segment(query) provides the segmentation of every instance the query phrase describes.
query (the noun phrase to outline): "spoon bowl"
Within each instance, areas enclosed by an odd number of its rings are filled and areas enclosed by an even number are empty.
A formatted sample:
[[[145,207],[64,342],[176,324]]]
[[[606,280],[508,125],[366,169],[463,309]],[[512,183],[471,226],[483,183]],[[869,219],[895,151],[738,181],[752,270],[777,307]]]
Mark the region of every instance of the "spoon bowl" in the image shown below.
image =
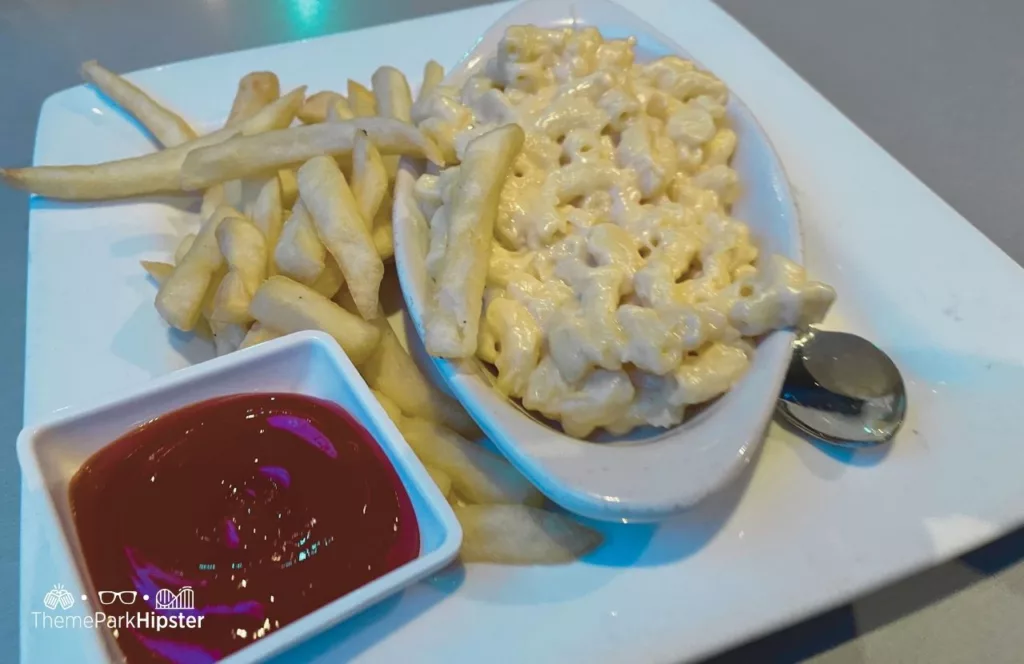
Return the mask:
[[[885,353],[867,340],[849,333],[825,331],[808,328],[800,331],[793,345],[793,355],[776,408],[777,413],[796,428],[828,444],[856,448],[871,447],[889,442],[895,436],[905,417],[907,401],[905,387],[899,370]]]

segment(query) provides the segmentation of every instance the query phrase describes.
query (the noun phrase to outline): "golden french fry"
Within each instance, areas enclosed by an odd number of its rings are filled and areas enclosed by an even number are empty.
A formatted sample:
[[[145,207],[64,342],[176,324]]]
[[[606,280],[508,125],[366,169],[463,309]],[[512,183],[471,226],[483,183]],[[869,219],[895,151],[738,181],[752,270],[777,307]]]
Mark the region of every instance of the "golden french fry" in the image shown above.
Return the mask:
[[[93,165],[49,166],[14,169],[0,169],[0,178],[11,186],[51,198],[69,200],[92,200],[115,199],[181,190],[181,169],[189,153],[224,141],[238,134],[246,135],[289,126],[304,92],[304,88],[300,88],[266,107],[254,116],[236,127],[222,129],[189,142],[151,154]]]
[[[163,283],[170,275],[173,271],[174,265],[167,263],[152,261],[146,261],[144,260],[139,263],[147,273],[158,285]]]
[[[0,169],[0,177],[10,186],[51,198],[69,200],[96,200],[126,198],[139,195],[170,192],[180,189],[178,174],[182,162],[192,148],[190,143],[143,156],[94,165],[56,166],[46,166],[15,169]]]
[[[385,395],[377,390],[371,389],[371,391],[377,399],[388,416],[397,427],[403,419],[402,413],[398,406],[389,398]]]
[[[224,263],[216,235],[217,230],[224,219],[240,215],[230,207],[222,206],[204,223],[188,251],[174,270],[161,286],[156,298],[156,307],[161,316],[172,326],[183,331],[189,331],[193,329],[201,313],[205,294],[214,274]]]
[[[244,349],[284,335],[256,321],[249,329],[239,346],[239,349]]]
[[[326,121],[331,122],[336,122],[354,119],[356,116],[347,101],[342,97],[334,100],[328,108]]]
[[[394,255],[394,246],[392,216],[392,208],[391,193],[386,193],[385,199],[373,221],[372,235],[375,247],[382,260],[386,261]]]
[[[91,83],[119,106],[135,118],[165,147],[173,147],[195,139],[197,135],[185,120],[156,101],[142,90],[122,77],[104,68],[95,59],[82,64],[81,73],[84,79]]]
[[[222,278],[215,292],[212,311],[209,319],[212,325],[219,324],[248,325],[252,319],[248,312],[248,305],[252,297],[239,273],[229,270]]]
[[[379,288],[384,272],[383,263],[376,251],[366,223],[362,220],[355,198],[335,160],[326,156],[310,158],[299,170],[297,174],[301,198],[314,221],[321,241],[338,263],[360,314],[368,320],[378,315]]]
[[[294,171],[290,169],[284,169],[277,172],[280,184],[281,198],[281,207],[285,210],[291,210],[294,206],[298,197],[298,193],[297,180]]]
[[[245,183],[241,180],[231,180],[220,184],[223,198],[223,204],[228,205],[244,212],[244,207],[246,190]],[[214,185],[207,189],[206,192],[212,191],[219,185]]]
[[[388,188],[388,176],[381,158],[380,154],[364,132],[358,132],[356,135],[352,163],[352,190],[362,217],[371,229],[374,221]]]
[[[325,269],[326,249],[318,236],[315,224],[301,199],[295,205],[280,234],[274,253],[275,263],[280,273],[304,284],[313,284]]]
[[[252,117],[267,105],[279,98],[280,94],[280,86],[278,78],[275,73],[264,71],[250,72],[240,79],[232,107],[226,122],[226,126],[236,125]]]
[[[321,91],[308,97],[299,111],[297,115],[300,121],[306,124],[311,124],[324,122],[327,118],[329,108],[337,101],[345,102],[345,98],[337,92],[329,91]]]
[[[212,186],[203,192],[200,210],[200,218],[204,220],[210,217],[216,208],[222,205],[232,205],[227,200],[224,184],[219,184]]]
[[[217,356],[225,355],[235,351],[239,348],[247,333],[247,326],[243,325],[210,321],[210,327],[212,331]]]
[[[503,458],[466,439],[442,425],[415,417],[406,417],[397,425],[418,458],[426,465],[437,468],[451,477],[453,488],[463,499],[476,504],[514,504],[519,503],[538,505],[543,504],[543,496]]]
[[[328,256],[325,261],[324,269],[314,282],[310,286],[313,290],[330,299],[336,295],[345,283],[343,273],[333,256]]]
[[[424,68],[423,80],[416,98],[417,103],[426,98],[443,81],[445,73],[444,67],[434,60],[429,60],[426,64]]]
[[[386,395],[407,415],[442,424],[464,435],[471,437],[476,436],[479,432],[475,424],[458,402],[438,390],[423,374],[413,359],[404,348],[386,318],[380,317],[374,321],[382,335],[375,352],[360,368],[360,372],[370,387]]]
[[[248,324],[253,320],[248,310],[252,297],[266,276],[267,257],[266,242],[263,234],[252,222],[239,218],[228,218],[221,223],[215,233],[220,251],[229,269],[218,288],[214,300],[211,322],[241,324]],[[276,178],[270,178],[272,182],[276,185]]]
[[[166,263],[151,261],[140,261],[141,266],[158,285],[162,285],[174,270],[174,265]],[[197,322],[192,331],[198,337],[208,340],[213,340],[213,335],[207,320],[201,317]]]
[[[444,497],[447,498],[452,494],[452,481],[449,475],[438,469],[426,465],[426,470]]]
[[[354,364],[358,365],[367,359],[373,351],[379,339],[379,332],[375,326],[350,313],[310,288],[278,274],[266,280],[257,291],[249,310],[260,323],[284,334],[307,330],[320,330],[334,337]]]
[[[266,276],[272,276],[277,273],[276,263],[274,259],[274,251],[281,233],[284,222],[282,204],[282,195],[279,174],[267,178],[261,187],[252,210],[252,221],[255,226],[263,235],[265,242],[266,268]]]
[[[222,264],[213,274],[208,287],[203,297],[201,308],[201,316],[200,321],[205,320],[209,321],[213,314],[215,298],[221,283],[228,272],[228,268],[226,264]]]
[[[303,163],[318,155],[351,155],[357,131],[365,131],[381,153],[404,154],[436,160],[441,160],[439,149],[416,128],[396,120],[383,118],[361,118],[349,121],[299,126],[242,137],[194,151],[187,155],[181,169],[181,187],[190,191],[203,189],[219,182],[257,175]]]
[[[356,117],[371,117],[377,115],[376,101],[372,92],[364,86],[350,79],[347,84],[347,96],[348,102],[352,110]]]
[[[524,131],[516,124],[509,124],[488,132],[470,141],[466,149],[449,206],[446,245],[429,307],[425,313],[426,347],[429,353],[436,356],[454,358],[471,358],[476,351],[484,288],[490,257],[494,225],[497,215],[500,195],[510,169],[524,142]]]
[[[282,129],[288,127],[292,122],[305,97],[306,86],[300,86],[268,104],[251,117],[239,123],[234,127],[227,127],[219,131],[226,133],[220,139],[203,145],[213,145],[224,141],[237,134],[232,129],[239,129],[242,136],[250,136],[269,131]],[[207,136],[212,136],[219,132],[215,132]]]
[[[382,66],[375,71],[371,80],[378,116],[393,118],[405,122],[411,122],[411,111],[412,101],[410,89],[406,78],[403,73],[394,67]]]
[[[180,264],[194,242],[196,235],[195,233],[189,233],[182,238],[177,247],[174,254],[174,265]]]
[[[252,219],[258,197],[267,179],[273,175],[268,174],[263,176],[246,178],[228,183],[224,183],[227,185],[237,182],[239,194],[238,198],[239,204],[231,204],[241,211],[246,218]],[[226,189],[229,193],[233,187],[229,186]]]
[[[567,563],[593,550],[604,541],[601,534],[575,521],[566,515],[521,505],[466,505],[453,508],[463,530],[463,540],[459,556],[464,563],[485,563],[531,565]]]

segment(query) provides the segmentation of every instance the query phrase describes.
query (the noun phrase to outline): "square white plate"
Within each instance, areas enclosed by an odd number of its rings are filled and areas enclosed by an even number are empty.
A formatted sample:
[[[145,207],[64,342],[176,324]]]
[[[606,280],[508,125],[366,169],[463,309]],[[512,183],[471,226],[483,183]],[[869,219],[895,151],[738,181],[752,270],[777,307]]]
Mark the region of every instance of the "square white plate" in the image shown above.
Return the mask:
[[[420,554],[414,559],[344,595],[225,658],[225,662],[240,664],[260,661],[337,624],[361,610],[443,568],[457,556],[462,532],[453,511],[334,338],[318,332],[303,332],[174,372],[97,406],[65,411],[46,423],[25,428],[19,436],[18,454],[27,490],[43,494],[51,545],[63,562],[73,566],[73,575],[64,586],[73,598],[95,598],[97,589],[89,581],[74,523],[68,492],[71,479],[94,453],[136,427],[152,419],[203,400],[242,393],[275,392],[301,394],[333,402],[344,408],[372,435],[400,477],[414,508],[420,535]],[[109,629],[100,627],[88,631],[76,660],[122,656]],[[75,614],[84,617],[104,608],[92,599],[49,615],[64,617]]]
[[[752,473],[685,516],[659,526],[598,525],[608,537],[605,546],[577,565],[541,568],[474,566],[424,582],[292,651],[288,658],[307,660],[406,661],[413,652],[418,662],[661,662],[700,657],[818,612],[992,539],[1024,522],[1024,447],[1019,442],[1019,395],[1024,393],[1024,355],[1018,333],[1024,326],[1024,271],[884,152],[725,13],[706,0],[631,0],[629,8],[689,51],[724,80],[750,106],[777,148],[795,188],[802,217],[809,273],[836,286],[840,299],[827,324],[867,336],[892,355],[907,380],[910,416],[894,446],[871,455],[830,455],[774,425]],[[25,422],[30,425],[60,407],[128,388],[210,355],[205,345],[170,336],[152,308],[153,287],[137,267],[138,259],[166,259],[192,215],[170,203],[148,201],[82,206],[33,201],[31,213]],[[497,5],[309,41],[220,56],[141,72],[130,77],[207,129],[226,116],[238,77],[257,68],[277,71],[285,88],[307,82],[312,89],[343,88],[346,77],[364,81],[384,62],[415,73],[429,57],[452,64],[509,6]],[[149,149],[149,142],[87,89],[79,87],[52,96],[43,107],[36,147],[36,164],[85,163],[133,155]],[[21,629],[24,662],[76,661],[80,634],[32,628],[30,612],[39,609],[45,592],[68,575],[49,555],[50,534],[38,527],[38,496],[23,491]]]

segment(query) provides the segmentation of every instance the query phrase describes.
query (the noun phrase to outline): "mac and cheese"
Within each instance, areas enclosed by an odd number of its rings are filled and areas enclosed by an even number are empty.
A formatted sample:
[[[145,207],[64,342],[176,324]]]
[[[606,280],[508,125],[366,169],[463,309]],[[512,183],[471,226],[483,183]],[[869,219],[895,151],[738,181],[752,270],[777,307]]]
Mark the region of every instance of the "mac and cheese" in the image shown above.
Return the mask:
[[[728,215],[741,185],[729,162],[738,141],[725,113],[728,92],[721,80],[674,55],[646,63],[634,62],[635,39],[605,41],[595,28],[552,30],[520,26],[509,28],[484,73],[471,77],[460,89],[440,86],[414,104],[412,119],[454,161],[461,160],[468,141],[507,123],[517,123],[525,130],[525,143],[502,190],[476,347],[478,358],[497,367],[497,386],[527,408],[559,421],[570,436],[585,437],[598,427],[620,434],[640,425],[668,427],[682,421],[686,407],[725,393],[747,370],[757,337],[773,329],[819,321],[835,298],[831,287],[806,279],[803,269],[779,256],[760,256],[746,225]],[[459,165],[423,177],[416,184],[416,198],[433,231],[427,271],[435,278],[439,270],[436,238],[445,232],[446,211]]]

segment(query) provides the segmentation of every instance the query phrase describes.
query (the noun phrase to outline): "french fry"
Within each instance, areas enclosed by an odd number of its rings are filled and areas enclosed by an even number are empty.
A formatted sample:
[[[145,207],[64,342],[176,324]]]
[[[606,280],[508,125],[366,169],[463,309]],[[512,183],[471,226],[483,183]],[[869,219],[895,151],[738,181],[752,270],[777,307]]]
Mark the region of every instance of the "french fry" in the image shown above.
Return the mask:
[[[274,251],[275,264],[280,273],[304,284],[313,284],[324,270],[327,251],[317,233],[315,224],[302,201],[298,201],[284,225]]]
[[[264,71],[250,72],[240,79],[232,107],[225,125],[229,127],[236,125],[254,116],[263,108],[280,97],[280,86],[278,78],[275,73]]]
[[[258,322],[252,324],[239,346],[239,349],[247,348],[282,336],[282,334]]]
[[[229,204],[226,197],[225,186],[222,184],[212,186],[203,192],[200,210],[200,218],[204,220],[209,218],[217,207]]]
[[[289,169],[278,170],[278,178],[280,183],[281,197],[281,207],[285,210],[291,210],[294,206],[298,198],[298,192],[297,181],[294,170]]]
[[[405,122],[411,122],[411,115],[412,99],[408,82],[403,73],[394,67],[382,66],[375,71],[371,80],[378,116],[393,118]]]
[[[159,287],[170,275],[174,269],[174,265],[166,263],[151,261],[139,261],[142,267],[156,283]],[[196,336],[206,340],[213,340],[213,335],[207,320],[201,317],[197,322],[192,331]]]
[[[438,469],[426,465],[426,470],[444,497],[447,498],[451,495],[452,489],[452,481],[450,476]]]
[[[442,425],[415,417],[405,417],[398,425],[406,440],[417,456],[424,464],[438,469],[450,476],[454,491],[468,502],[476,504],[519,504],[539,505],[543,503],[543,496],[503,458],[466,439]]]
[[[189,250],[161,286],[156,298],[156,309],[171,326],[183,331],[189,331],[194,328],[202,310],[204,297],[214,274],[224,263],[215,233],[224,219],[240,215],[235,209],[224,206],[217,209],[201,228]]]
[[[403,420],[403,416],[399,407],[389,398],[378,390],[371,389],[372,392],[393,423],[398,427]]]
[[[219,133],[223,134],[219,138],[203,145],[211,145],[220,143],[239,133],[243,136],[251,136],[265,132],[287,128],[292,122],[305,97],[306,86],[299,86],[288,93],[271,102],[261,109],[254,115],[233,127],[228,127],[206,136],[213,136]],[[234,128],[241,132],[233,132]]]
[[[244,212],[244,208],[246,189],[242,180],[231,180],[220,184],[224,205],[228,205]],[[206,192],[214,191],[218,184],[206,189]]]
[[[345,102],[344,96],[332,91],[322,91],[312,95],[307,98],[297,114],[298,119],[305,124],[323,123],[327,118],[329,108],[337,101]]]
[[[237,181],[239,190],[238,204],[232,203],[233,207],[240,210],[246,218],[252,219],[254,213],[257,200],[262,189],[267,180],[275,175],[267,174],[262,176],[246,178],[224,184],[232,184]],[[226,189],[229,193],[233,187],[229,186]]]
[[[372,235],[375,247],[382,260],[386,261],[391,258],[394,254],[393,226],[392,221],[392,207],[391,194],[387,191],[383,203],[378,210],[373,222]]]
[[[252,223],[241,218],[227,218],[219,226],[216,232],[218,245],[229,270],[221,282],[215,295],[211,322],[239,324],[248,324],[253,320],[248,310],[252,297],[266,276],[267,257],[266,244],[263,233]],[[270,178],[272,182],[276,185],[276,178]]]
[[[197,134],[185,120],[153,99],[148,94],[122,77],[104,68],[95,59],[82,64],[81,73],[84,79],[91,83],[119,106],[135,118],[165,147],[174,147],[188,142],[197,138]]]
[[[356,116],[345,98],[338,98],[332,102],[328,109],[326,122],[336,122],[354,119]]]
[[[159,285],[163,283],[170,275],[174,269],[174,265],[167,263],[152,261],[148,261],[142,260],[140,264],[150,277]]]
[[[343,273],[333,256],[326,257],[324,269],[314,282],[310,285],[313,290],[330,299],[336,295],[345,283]]]
[[[336,162],[330,156],[313,157],[299,169],[297,175],[301,197],[315,223],[321,241],[338,263],[360,314],[368,320],[378,315],[379,288],[384,272],[383,263],[376,251],[366,223],[362,219],[353,194]]]
[[[352,111],[356,117],[372,117],[377,114],[376,101],[372,92],[364,86],[350,79],[347,84],[347,99]]]
[[[383,118],[360,118],[349,121],[299,126],[242,137],[194,151],[188,154],[181,168],[181,188],[190,191],[204,189],[219,182],[253,176],[293,166],[317,156],[329,155],[338,156],[351,154],[357,131],[365,131],[382,154],[401,154],[427,158],[431,160],[442,160],[439,149],[416,128],[396,120]]]
[[[422,373],[416,363],[402,345],[386,318],[378,317],[375,322],[381,334],[377,348],[373,354],[360,368],[360,373],[371,388],[384,394],[391,400],[407,415],[442,424],[468,437],[474,437],[480,433],[475,424],[458,402],[439,391]]]
[[[419,103],[432,93],[443,80],[445,73],[444,67],[434,60],[429,60],[426,64],[424,68],[423,80],[417,95],[416,103]]]
[[[222,129],[189,142],[151,154],[93,165],[50,166],[8,169],[0,169],[0,178],[11,186],[51,198],[67,200],[92,200],[115,199],[181,190],[181,169],[189,153],[227,140],[237,134],[247,135],[289,126],[304,92],[304,88],[300,88],[266,107],[254,116],[235,127]]]
[[[189,233],[182,237],[174,253],[174,265],[180,264],[194,242],[196,235],[195,233]]]
[[[243,325],[211,321],[210,326],[212,331],[216,354],[219,356],[226,355],[238,350],[247,332],[247,326]]]
[[[371,230],[374,221],[388,188],[388,176],[381,158],[380,154],[364,132],[358,132],[356,135],[352,163],[352,191],[355,197],[361,216]]]
[[[562,514],[520,505],[466,505],[453,508],[463,530],[463,539],[459,557],[465,563],[483,563],[532,565],[567,563],[593,550],[603,542],[602,535]]]
[[[15,169],[0,169],[0,176],[8,185],[50,198],[68,200],[93,200],[116,199],[148,194],[172,192],[180,189],[178,173],[181,165],[188,153],[193,148],[191,143],[181,145],[143,156],[93,165],[55,166],[45,166]]]
[[[469,141],[453,191],[449,212],[446,248],[425,318],[426,347],[430,355],[453,358],[471,358],[476,351],[483,295],[500,195],[510,169],[524,142],[524,131],[516,124],[508,124]]]
[[[208,286],[203,298],[201,306],[201,316],[200,320],[205,320],[209,321],[213,314],[216,295],[222,281],[227,274],[228,268],[226,264],[222,264],[212,275]]]
[[[274,251],[281,233],[284,222],[282,204],[282,195],[279,174],[267,178],[261,187],[252,211],[252,221],[255,226],[262,234],[265,240],[266,276],[272,276],[277,273],[276,263],[274,259]]]
[[[306,330],[320,330],[334,337],[354,364],[359,365],[369,357],[379,340],[379,332],[375,326],[348,312],[330,300],[317,293],[310,288],[278,274],[266,280],[257,291],[250,306],[251,313],[261,324],[286,334]]]

